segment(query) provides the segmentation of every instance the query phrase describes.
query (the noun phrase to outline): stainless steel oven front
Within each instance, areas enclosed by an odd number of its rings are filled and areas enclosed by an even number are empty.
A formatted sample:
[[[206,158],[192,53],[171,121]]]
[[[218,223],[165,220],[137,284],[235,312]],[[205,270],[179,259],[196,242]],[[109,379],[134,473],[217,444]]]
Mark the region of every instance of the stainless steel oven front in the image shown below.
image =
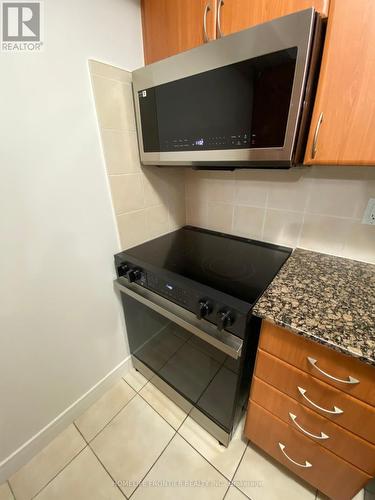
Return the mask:
[[[296,160],[296,152],[300,147],[302,130],[300,125],[306,121],[302,115],[307,112],[309,99],[306,91],[308,79],[312,74],[312,54],[318,52],[312,48],[317,47],[320,19],[314,9],[307,9],[236,33],[134,71],[132,75],[134,100],[141,162],[146,165],[232,166],[237,167],[255,164],[261,166],[291,166]]]
[[[247,342],[225,331],[219,332],[215,326],[207,321],[197,319],[195,315],[161,296],[134,283],[128,284],[118,279],[116,285],[121,294],[124,309],[127,333],[134,366],[162,391],[224,445],[228,445],[233,431],[240,418],[247,396],[251,375],[250,370],[251,364],[246,354]],[[257,342],[255,332],[253,338]]]

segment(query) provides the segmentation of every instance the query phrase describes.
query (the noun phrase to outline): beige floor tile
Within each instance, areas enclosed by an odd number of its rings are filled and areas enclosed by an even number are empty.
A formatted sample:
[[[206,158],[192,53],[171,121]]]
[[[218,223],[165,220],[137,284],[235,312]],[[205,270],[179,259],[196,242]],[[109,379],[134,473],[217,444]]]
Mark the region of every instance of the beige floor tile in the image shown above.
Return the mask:
[[[178,429],[186,417],[187,413],[178,406],[166,396],[157,388],[153,384],[149,382],[142,388],[139,394],[168,422],[173,428]]]
[[[138,393],[147,382],[147,379],[138,371],[133,368],[123,377],[126,382]]]
[[[78,455],[42,492],[35,497],[38,500],[124,500],[123,495],[113,483],[113,481],[90,449],[86,448],[83,452]]]
[[[37,493],[53,478],[86,446],[86,443],[73,424],[72,424],[59,435],[46,447],[9,479],[10,483],[17,500],[24,500],[29,499]]]
[[[86,440],[90,441],[130,400],[136,393],[125,381],[121,379],[85,412],[78,418],[75,422],[80,431]]]
[[[180,436],[176,434],[173,439],[144,480],[134,495],[134,500],[144,500],[148,499],[161,500],[189,500],[193,498],[196,500],[217,500],[222,499],[226,491],[229,482],[205,460]],[[160,485],[160,481],[165,483]]]
[[[14,498],[7,482],[4,483],[0,485],[0,500],[14,500]]]
[[[249,444],[234,479],[234,484],[248,496],[253,500],[278,500],[282,499],[295,500],[314,500],[317,491],[299,479],[285,468],[269,457],[262,453],[254,447]]]
[[[174,431],[138,394],[110,423],[91,443],[93,449],[112,476],[119,484],[124,493],[128,496],[133,492],[136,486],[136,482],[141,480],[156,460],[174,434]]]
[[[218,441],[195,422],[192,418],[188,417],[180,429],[179,432],[189,443],[223,474],[229,479],[233,479],[232,478],[244,452],[248,441],[242,436],[244,422],[239,424],[233,437],[228,447],[221,446]]]
[[[249,497],[247,497],[240,491],[237,488],[233,486],[231,486],[228,491],[228,492],[225,497],[225,500],[245,500]]]

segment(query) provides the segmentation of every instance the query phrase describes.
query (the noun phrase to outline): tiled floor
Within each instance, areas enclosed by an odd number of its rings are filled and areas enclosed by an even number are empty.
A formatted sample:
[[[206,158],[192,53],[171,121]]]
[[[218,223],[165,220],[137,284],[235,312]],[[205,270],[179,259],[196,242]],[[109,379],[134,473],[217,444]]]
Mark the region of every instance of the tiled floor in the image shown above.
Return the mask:
[[[135,500],[164,499],[224,500],[295,500],[315,500],[317,492],[306,484],[299,481],[283,468],[250,445],[242,436],[242,426],[239,427],[228,448],[222,446],[140,374],[133,369],[41,452],[0,487],[0,500],[27,500],[34,498],[42,500],[112,500],[131,498]]]

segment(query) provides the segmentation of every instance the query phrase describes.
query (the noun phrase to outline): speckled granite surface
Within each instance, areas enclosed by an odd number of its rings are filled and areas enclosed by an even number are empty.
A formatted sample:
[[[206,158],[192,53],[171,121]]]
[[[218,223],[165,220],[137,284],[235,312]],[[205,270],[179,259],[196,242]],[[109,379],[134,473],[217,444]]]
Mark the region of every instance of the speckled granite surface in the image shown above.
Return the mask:
[[[375,265],[300,249],[296,249],[253,309],[254,314],[271,322],[290,329],[306,337],[345,353],[359,358],[367,363],[375,365]]]

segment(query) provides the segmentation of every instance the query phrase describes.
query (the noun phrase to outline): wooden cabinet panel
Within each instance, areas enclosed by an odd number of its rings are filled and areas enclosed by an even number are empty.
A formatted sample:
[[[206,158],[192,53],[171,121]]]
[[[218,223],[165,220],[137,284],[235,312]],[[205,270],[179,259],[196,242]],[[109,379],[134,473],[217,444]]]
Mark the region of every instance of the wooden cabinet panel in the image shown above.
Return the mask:
[[[216,0],[142,0],[142,15],[143,37],[145,63],[148,64],[200,45],[204,43],[204,36],[203,21],[206,5],[211,6],[207,14],[207,34],[211,40],[215,37],[216,7]]]
[[[245,428],[245,434],[253,442],[281,463],[327,495],[331,498],[338,499],[350,499],[369,481],[370,476],[344,461],[329,451],[305,437],[285,423],[254,402],[250,402]],[[279,443],[285,446],[284,453],[280,448]],[[292,460],[302,465],[295,465]],[[311,465],[306,467],[306,461]],[[286,453],[290,458],[289,460],[285,455]]]
[[[375,2],[371,0],[332,0],[331,5],[326,38],[317,92],[305,157],[305,164],[336,164],[340,165],[375,164],[375,98],[374,94],[375,82]],[[312,156],[315,131],[322,113],[322,120],[316,140],[316,155]]]
[[[352,432],[375,445],[375,408],[333,387],[263,351],[258,349],[255,371],[256,376],[304,405]],[[303,395],[299,392],[298,386],[307,392]],[[336,407],[343,412],[330,413]],[[320,411],[314,404],[324,409]],[[312,403],[307,402],[307,397]]]
[[[283,328],[271,324],[263,321],[259,347],[263,350],[289,363],[323,381],[353,396],[362,400],[371,405],[375,406],[375,368],[352,357],[345,355],[295,334]],[[327,374],[344,381],[348,381],[350,375],[360,382],[353,384],[334,381]],[[308,357],[315,359],[316,363],[314,367],[309,361]],[[324,371],[327,375],[320,374],[319,369]]]
[[[224,36],[270,20],[312,7],[326,16],[328,13],[328,0],[224,0],[220,13],[221,29]]]
[[[338,456],[372,476],[375,475],[375,446],[371,444],[315,412],[309,409],[270,385],[254,376],[251,391],[251,400],[255,402],[291,426],[298,432],[306,431],[317,438],[310,437],[313,441],[330,450]],[[290,414],[296,417],[293,421]],[[303,430],[298,427],[299,425]]]

